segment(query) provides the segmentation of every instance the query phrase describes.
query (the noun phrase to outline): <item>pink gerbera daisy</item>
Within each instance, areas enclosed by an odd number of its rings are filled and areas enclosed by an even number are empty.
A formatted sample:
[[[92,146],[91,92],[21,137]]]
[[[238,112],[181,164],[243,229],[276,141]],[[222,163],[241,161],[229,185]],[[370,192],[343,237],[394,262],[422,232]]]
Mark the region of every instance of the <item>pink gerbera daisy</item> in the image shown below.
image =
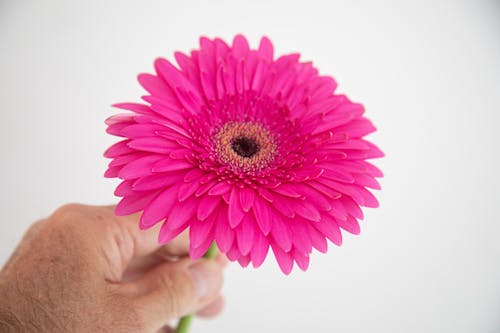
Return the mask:
[[[378,207],[377,199],[365,188],[381,188],[375,178],[383,176],[381,172],[365,160],[384,156],[378,147],[362,138],[376,129],[363,114],[363,106],[335,93],[336,83],[331,77],[320,75],[310,62],[299,62],[299,54],[290,54],[274,59],[272,42],[263,37],[257,50],[250,49],[246,39],[239,34],[230,46],[220,39],[201,38],[199,50],[192,51],[190,55],[175,53],[178,68],[163,58],[155,61],[156,74],[139,74],[138,81],[150,93],[142,99],[148,104],[122,103],[114,106],[132,112],[115,115],[107,120],[109,134],[126,138],[107,149],[105,156],[112,159],[105,176],[124,179],[114,192],[122,198],[116,209],[118,216],[141,211],[140,228],[145,229],[162,222],[159,241],[164,244],[189,227],[191,258],[200,258],[214,241],[221,252],[246,267],[251,261],[255,267],[262,265],[270,246],[282,271],[289,274],[295,261],[302,270],[307,269],[312,248],[324,253],[327,249],[327,239],[339,246],[342,241],[340,228],[354,234],[361,232],[357,220],[364,218],[360,206]]]

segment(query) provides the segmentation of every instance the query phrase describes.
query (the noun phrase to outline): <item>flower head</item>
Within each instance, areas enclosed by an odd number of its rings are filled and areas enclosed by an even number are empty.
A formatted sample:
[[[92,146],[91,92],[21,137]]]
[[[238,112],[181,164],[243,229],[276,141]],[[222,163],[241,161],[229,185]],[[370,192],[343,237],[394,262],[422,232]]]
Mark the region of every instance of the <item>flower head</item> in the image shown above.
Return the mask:
[[[231,47],[220,39],[201,38],[199,50],[192,51],[190,55],[175,53],[178,68],[164,58],[155,61],[156,75],[142,74],[137,78],[150,95],[142,97],[147,104],[123,103],[114,106],[131,112],[115,115],[107,120],[109,134],[126,138],[107,149],[105,156],[112,159],[105,176],[124,179],[114,193],[122,198],[116,209],[116,214],[123,215],[141,211],[140,227],[145,229],[162,222],[158,241],[167,242],[189,227],[191,258],[203,256],[213,241],[228,258],[246,267],[251,261],[255,267],[261,266],[271,246],[281,270],[288,275],[295,261],[302,270],[307,269],[312,248],[324,253],[327,249],[327,239],[339,246],[342,241],[340,228],[355,234],[360,232],[358,220],[364,218],[360,206],[377,207],[379,202],[366,188],[380,189],[376,178],[382,176],[382,172],[365,160],[384,156],[378,147],[362,138],[376,129],[364,115],[363,105],[351,102],[346,96],[334,94],[336,83],[331,77],[320,76],[311,63],[299,61],[298,53],[274,58],[272,45],[268,38],[262,38],[258,49],[252,50],[243,36],[236,36]]]

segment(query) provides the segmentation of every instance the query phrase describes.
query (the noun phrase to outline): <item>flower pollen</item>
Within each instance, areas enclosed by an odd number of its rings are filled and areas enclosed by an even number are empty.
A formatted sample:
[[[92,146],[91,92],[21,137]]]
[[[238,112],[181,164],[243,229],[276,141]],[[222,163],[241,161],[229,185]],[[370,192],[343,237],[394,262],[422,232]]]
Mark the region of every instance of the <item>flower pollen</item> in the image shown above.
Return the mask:
[[[268,129],[256,122],[228,122],[219,129],[215,135],[215,153],[221,163],[226,165],[236,173],[240,172],[244,173],[260,171],[268,166],[274,159],[277,148],[274,138]]]

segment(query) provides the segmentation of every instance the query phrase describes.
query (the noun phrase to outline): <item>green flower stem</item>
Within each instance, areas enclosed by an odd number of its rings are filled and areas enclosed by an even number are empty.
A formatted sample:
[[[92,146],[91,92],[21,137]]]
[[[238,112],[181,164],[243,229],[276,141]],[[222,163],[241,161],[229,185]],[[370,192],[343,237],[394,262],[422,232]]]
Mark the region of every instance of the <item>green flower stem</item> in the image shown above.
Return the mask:
[[[176,329],[174,333],[187,333],[189,330],[192,321],[194,317],[194,315],[192,314],[188,314],[180,319]],[[216,243],[213,243],[204,255],[203,257],[209,259],[213,259],[216,257],[217,253],[217,248],[215,244]]]

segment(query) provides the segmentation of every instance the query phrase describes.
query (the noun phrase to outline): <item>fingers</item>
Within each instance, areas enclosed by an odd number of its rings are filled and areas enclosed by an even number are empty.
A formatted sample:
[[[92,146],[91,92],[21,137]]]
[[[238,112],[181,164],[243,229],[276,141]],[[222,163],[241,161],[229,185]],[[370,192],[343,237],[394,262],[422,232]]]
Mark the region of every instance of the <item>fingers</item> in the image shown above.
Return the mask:
[[[167,326],[165,326],[161,328],[157,331],[154,333],[174,333],[174,331],[171,327]]]
[[[220,294],[215,300],[205,307],[197,312],[197,315],[201,317],[213,317],[219,315],[222,311],[224,307],[224,298]]]
[[[135,281],[127,283],[124,287],[132,291],[128,294],[133,298],[132,303],[143,323],[148,325],[147,329],[154,331],[160,329],[167,322],[187,314],[196,312],[206,307],[218,298],[222,284],[222,267],[213,260],[202,259],[195,262],[187,260],[162,264]]]
[[[126,231],[132,239],[134,246],[132,257],[140,257],[145,256],[157,251],[160,254],[166,256],[182,256],[187,254],[189,250],[189,235],[187,231],[180,234],[174,239],[168,243],[162,246],[158,242],[158,236],[162,224],[161,222],[150,228],[142,231],[139,227],[140,213],[133,214],[126,216],[115,216],[114,211],[116,206],[105,206],[101,208],[105,208],[113,216],[115,221],[126,229]]]

